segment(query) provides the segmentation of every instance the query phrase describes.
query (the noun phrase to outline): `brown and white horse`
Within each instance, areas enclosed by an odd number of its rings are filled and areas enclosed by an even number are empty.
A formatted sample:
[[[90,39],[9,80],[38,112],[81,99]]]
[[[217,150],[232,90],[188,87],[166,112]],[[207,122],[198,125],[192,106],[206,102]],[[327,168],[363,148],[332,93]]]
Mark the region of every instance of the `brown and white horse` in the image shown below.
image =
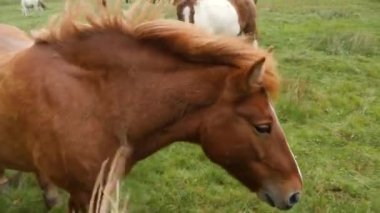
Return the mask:
[[[209,35],[195,26],[174,20],[155,20],[136,22],[115,13],[82,14],[89,19],[88,24],[76,23],[72,16],[66,16],[35,39],[33,46],[17,53],[0,64],[0,165],[6,168],[32,172],[51,181],[70,193],[69,208],[75,212],[87,210],[92,191],[102,164],[107,159],[112,158],[121,145],[128,144],[131,152],[127,160],[125,171],[129,171],[136,163],[175,141],[187,141],[198,144],[210,160],[219,165],[268,204],[280,209],[289,209],[299,201],[303,184],[300,172],[282,129],[271,101],[271,96],[278,91],[279,83],[272,54],[263,49],[255,49],[238,38]],[[145,4],[145,11],[149,13],[149,4]],[[80,11],[80,7],[68,7]]]
[[[41,11],[46,9],[46,6],[42,0],[21,0],[22,13],[26,16],[30,15],[31,9],[37,10]]]
[[[212,33],[229,35],[234,36],[244,34],[251,38],[254,47],[258,47],[257,38],[256,11],[256,1],[250,0],[178,0],[174,3],[177,9],[177,18],[182,21],[192,23]]]

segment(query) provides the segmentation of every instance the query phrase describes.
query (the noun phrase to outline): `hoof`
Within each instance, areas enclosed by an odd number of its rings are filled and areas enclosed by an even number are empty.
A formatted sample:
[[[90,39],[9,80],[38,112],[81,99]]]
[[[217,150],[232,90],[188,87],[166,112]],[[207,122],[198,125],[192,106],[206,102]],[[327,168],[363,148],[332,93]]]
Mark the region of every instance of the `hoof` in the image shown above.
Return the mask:
[[[9,178],[8,183],[9,185],[13,187],[17,187],[19,186],[22,175],[22,173],[21,172],[17,172],[16,174]]]
[[[56,189],[56,188],[51,187],[44,191],[44,199],[46,207],[49,210],[58,205],[60,201],[60,198],[58,193]]]
[[[0,185],[4,185],[8,183],[8,179],[4,176],[3,176],[1,177],[0,178]]]
[[[49,210],[56,206],[57,206],[58,202],[58,199],[56,198],[46,198],[45,201],[46,208]]]

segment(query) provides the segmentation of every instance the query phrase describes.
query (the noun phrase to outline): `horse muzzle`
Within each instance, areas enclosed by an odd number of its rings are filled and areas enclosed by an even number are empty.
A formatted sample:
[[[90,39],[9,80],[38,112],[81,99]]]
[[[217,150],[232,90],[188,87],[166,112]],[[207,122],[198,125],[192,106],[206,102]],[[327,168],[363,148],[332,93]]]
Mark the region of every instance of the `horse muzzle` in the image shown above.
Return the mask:
[[[267,203],[273,207],[277,208],[281,210],[288,210],[292,208],[293,206],[299,202],[301,197],[301,193],[302,183],[300,184],[298,181],[294,180],[293,181],[283,185],[271,184],[267,184],[260,189],[257,193],[258,197],[263,201]]]

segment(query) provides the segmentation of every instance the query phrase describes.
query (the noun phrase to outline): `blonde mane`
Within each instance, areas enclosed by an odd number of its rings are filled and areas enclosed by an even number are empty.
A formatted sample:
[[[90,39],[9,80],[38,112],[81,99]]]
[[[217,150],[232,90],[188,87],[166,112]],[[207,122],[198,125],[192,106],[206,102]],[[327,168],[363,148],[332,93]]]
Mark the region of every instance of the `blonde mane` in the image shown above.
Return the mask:
[[[101,5],[101,1],[93,0],[93,2],[88,3],[78,0],[76,2],[72,1],[66,2],[66,8],[64,12],[60,17],[53,19],[48,27],[34,34],[34,38],[38,42],[57,43],[73,37],[77,37],[85,33],[94,32],[99,32],[110,29],[117,30],[138,40],[149,42],[149,41],[156,42],[163,46],[168,50],[182,57],[187,60],[196,62],[222,64],[246,70],[250,68],[255,61],[265,57],[265,74],[263,80],[263,85],[270,94],[274,95],[278,93],[280,81],[275,66],[275,62],[270,52],[262,49],[253,49],[251,45],[245,42],[241,38],[218,36],[212,35],[201,30],[190,24],[174,20],[163,19],[164,15],[163,8],[167,7],[163,0],[157,4],[152,4],[145,1],[137,1],[126,11],[122,11],[121,0],[107,1],[107,9]]]

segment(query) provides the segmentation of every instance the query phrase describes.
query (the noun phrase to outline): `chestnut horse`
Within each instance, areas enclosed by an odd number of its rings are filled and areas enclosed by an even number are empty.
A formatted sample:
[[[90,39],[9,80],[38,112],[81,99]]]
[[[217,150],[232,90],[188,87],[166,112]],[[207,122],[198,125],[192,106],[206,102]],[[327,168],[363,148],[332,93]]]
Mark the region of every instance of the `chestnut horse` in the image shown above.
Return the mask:
[[[256,12],[256,5],[257,1],[249,0],[177,0],[175,3],[177,10],[177,18],[182,21],[192,23],[212,33],[229,35],[234,36],[244,34],[248,36],[253,43],[254,48],[258,46],[257,39]]]
[[[136,163],[175,141],[188,141],[200,145],[208,158],[223,168],[267,203],[280,209],[289,209],[299,201],[302,185],[301,175],[271,102],[271,96],[278,91],[279,83],[272,54],[262,49],[256,49],[237,38],[216,36],[206,33],[191,25],[174,20],[154,20],[134,22],[124,17],[123,13],[109,13],[82,14],[89,19],[87,24],[78,23],[69,15],[63,17],[61,22],[51,26],[35,39],[33,46],[20,52],[0,65],[0,164],[6,168],[33,172],[50,180],[55,184],[70,193],[69,206],[70,211],[86,211],[94,184],[103,161],[111,158],[122,144],[127,144],[132,149],[124,170],[129,171]],[[144,4],[148,13],[151,4]],[[78,6],[69,8],[80,10]]]

